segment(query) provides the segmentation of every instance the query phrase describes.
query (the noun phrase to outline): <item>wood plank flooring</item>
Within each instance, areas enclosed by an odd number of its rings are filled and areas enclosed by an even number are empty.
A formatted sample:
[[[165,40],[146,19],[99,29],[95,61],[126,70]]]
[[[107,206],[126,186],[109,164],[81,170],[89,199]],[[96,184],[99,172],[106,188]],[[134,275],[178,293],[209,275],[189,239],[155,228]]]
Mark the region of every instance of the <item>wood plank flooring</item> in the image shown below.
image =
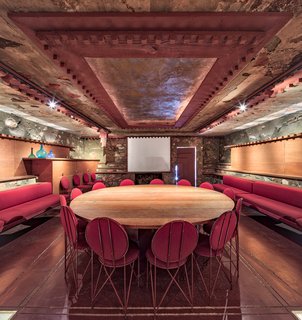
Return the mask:
[[[69,319],[75,320],[86,319],[120,319],[124,318],[112,290],[108,287],[98,298],[93,309],[90,305],[90,298],[89,275],[83,279],[83,286],[78,297],[74,297],[74,287],[65,283],[64,276],[64,252],[63,233],[58,216],[58,210],[53,210],[47,214],[54,217],[11,241],[0,248],[0,310],[18,310],[13,319],[21,320],[40,319],[46,320]],[[242,217],[240,221],[240,279],[229,292],[228,307],[228,319],[258,320],[295,320],[290,310],[302,310],[302,233],[287,227],[259,214],[252,210],[244,208]],[[174,287],[157,315],[157,319],[222,319],[225,303],[226,291],[228,287],[227,282],[222,280],[219,284],[214,297],[209,305],[201,284],[197,280],[195,287],[195,306],[191,309]],[[150,319],[154,317],[152,308],[150,288],[143,285],[139,288],[133,282],[127,318],[132,319]],[[83,255],[82,260],[83,266],[87,258]]]

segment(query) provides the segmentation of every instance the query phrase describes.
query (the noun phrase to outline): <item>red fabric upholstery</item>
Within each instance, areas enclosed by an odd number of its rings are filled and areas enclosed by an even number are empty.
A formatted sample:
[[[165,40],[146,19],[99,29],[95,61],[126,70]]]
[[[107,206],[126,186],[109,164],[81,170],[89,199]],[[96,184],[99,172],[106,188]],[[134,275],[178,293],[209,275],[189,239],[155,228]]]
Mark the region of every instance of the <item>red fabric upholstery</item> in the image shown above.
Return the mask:
[[[51,183],[47,182],[42,182],[44,183],[39,183],[28,185],[23,186],[12,189],[1,191],[0,194],[1,199],[5,199],[4,201],[0,201],[0,210],[6,209],[32,200],[46,196],[52,194],[52,187]],[[59,200],[58,195],[56,200]]]
[[[254,183],[253,192],[254,194],[258,195],[278,201],[291,205],[301,208],[302,208],[302,189],[280,185],[275,183],[271,183],[260,181],[255,181]]]
[[[63,195],[59,195],[60,203],[61,206],[67,206],[67,200],[65,196]]]
[[[184,186],[192,186],[191,182],[185,179],[181,179],[181,180],[177,182],[177,185]]]
[[[120,182],[120,186],[126,186],[135,185],[134,181],[130,179],[125,179]]]
[[[151,249],[148,249],[146,252],[146,257],[150,263],[154,265],[156,264],[156,266],[162,269],[174,269],[185,264],[187,260],[187,258],[177,262],[170,262],[168,266],[167,263],[157,259],[155,259],[155,257]]]
[[[102,182],[97,182],[93,185],[92,190],[96,190],[104,188],[106,188],[106,185]]]
[[[89,174],[85,173],[83,175],[83,182],[84,184],[88,184],[90,179],[89,178]]]
[[[73,247],[75,247],[77,243],[78,239],[78,235],[77,228],[78,222],[76,217],[74,213],[71,208],[66,206],[62,206],[60,211],[60,215],[61,223],[65,232],[65,233]]]
[[[62,176],[61,180],[60,181],[61,188],[65,191],[67,191],[68,193],[69,187],[69,180],[66,176]]]
[[[0,202],[0,232],[8,224],[15,222],[16,225],[18,220],[27,220],[43,212],[48,208],[59,204],[59,195],[52,194],[52,187],[51,183],[47,182],[43,182],[24,186],[0,192],[0,197],[5,200]]]
[[[151,180],[150,184],[153,185],[160,185],[164,184],[164,181],[160,179],[155,179]]]
[[[224,175],[223,178],[223,184],[229,186],[251,193],[253,192],[253,180],[246,179],[233,176]]]
[[[0,219],[4,221],[6,224],[12,221],[21,219],[25,219],[27,220],[43,212],[48,208],[57,205],[59,202],[59,196],[57,195],[51,194],[46,196],[11,207],[0,211]]]
[[[268,212],[270,212],[276,216],[279,217],[287,218],[289,220],[296,220],[300,218],[302,218],[302,212],[301,208],[290,205],[286,203],[282,203],[282,202],[267,198],[254,194],[246,194],[242,196],[244,201],[246,201],[251,204],[257,209],[260,211],[263,209],[267,211]]]
[[[226,189],[232,189],[235,194],[235,195],[237,199],[241,197],[239,196],[242,194],[247,194],[248,192],[237,188],[231,187],[227,185],[219,184],[213,184],[214,189],[217,191],[222,192]]]
[[[204,183],[201,183],[199,187],[202,188],[209,189],[210,190],[214,190],[213,185],[211,183],[207,182],[202,182]]]
[[[70,199],[72,200],[81,195],[82,195],[82,191],[78,188],[73,188],[70,195]]]
[[[226,188],[223,192],[224,194],[234,201],[235,201],[235,192],[230,188]]]

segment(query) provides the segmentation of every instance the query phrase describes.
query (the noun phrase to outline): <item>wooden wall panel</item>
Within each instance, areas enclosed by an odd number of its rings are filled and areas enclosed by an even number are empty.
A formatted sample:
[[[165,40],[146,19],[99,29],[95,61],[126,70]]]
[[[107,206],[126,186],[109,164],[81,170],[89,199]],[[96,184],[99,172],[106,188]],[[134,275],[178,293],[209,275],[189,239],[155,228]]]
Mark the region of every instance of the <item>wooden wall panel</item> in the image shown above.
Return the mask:
[[[285,172],[290,175],[293,175],[302,176],[302,138],[295,138],[297,139],[292,139],[287,141],[285,145]]]
[[[9,143],[10,141],[6,139],[1,139],[0,137],[0,179],[4,178],[3,179],[15,176],[14,154],[14,145],[13,143]]]
[[[231,149],[231,166],[233,170],[249,172],[253,173],[278,174],[288,176],[293,175],[298,176],[302,176],[302,138],[297,138],[295,139],[281,140],[247,146],[237,147]]]

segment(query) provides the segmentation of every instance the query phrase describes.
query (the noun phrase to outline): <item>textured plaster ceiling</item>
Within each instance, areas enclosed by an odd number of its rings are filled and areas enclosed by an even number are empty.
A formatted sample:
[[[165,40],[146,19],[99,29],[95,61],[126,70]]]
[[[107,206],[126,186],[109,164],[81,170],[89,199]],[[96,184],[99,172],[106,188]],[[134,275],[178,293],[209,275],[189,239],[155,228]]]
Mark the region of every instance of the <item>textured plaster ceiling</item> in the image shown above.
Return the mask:
[[[302,9],[300,0],[281,1],[276,0],[221,1],[217,0],[205,1],[159,0],[98,1],[86,0],[5,1],[0,0],[0,60],[20,74],[50,92],[76,110],[114,133],[126,134],[133,133],[160,133],[183,134],[192,133],[206,125],[272,80],[302,60]],[[226,52],[227,43],[220,44],[224,35],[205,38],[215,48],[214,53],[202,51],[198,52],[191,46],[195,56],[187,56],[188,52],[169,53],[168,39],[158,37],[153,44],[144,44],[139,47],[135,47],[136,38],[126,39],[127,53],[120,57],[118,53],[125,49],[125,45],[112,36],[106,44],[106,34],[103,47],[96,47],[97,54],[91,51],[91,56],[84,55],[85,46],[98,38],[81,38],[81,44],[76,51],[72,46],[72,36],[61,48],[59,59],[52,59],[50,53],[17,27],[15,23],[6,13],[11,12],[43,12],[124,12],[130,15],[134,12],[236,12],[240,13],[279,12],[293,14],[288,23],[280,30],[270,35],[268,40],[261,44],[258,50],[248,54],[247,61],[239,65],[226,80],[220,79],[221,74],[215,71],[217,82],[205,83],[210,69],[213,73],[213,62],[225,59],[226,63],[233,62],[233,68],[238,62],[236,56],[238,45],[230,44],[230,50]],[[284,96],[278,96],[253,108],[246,113],[211,130],[209,134],[218,135],[230,133],[235,128],[246,123],[249,119],[254,120],[302,101],[299,95],[293,91]],[[72,52],[72,58],[81,55],[92,73],[100,81],[102,88],[94,87],[88,92],[75,84],[75,80],[82,81],[81,71],[77,72],[76,67],[68,73],[66,68],[60,65],[60,60],[67,50]],[[18,103],[13,100],[15,95],[22,96],[21,92],[6,89],[4,83],[0,88],[1,104],[18,108]],[[60,121],[66,128],[66,122],[70,122],[70,127],[74,127],[70,119],[58,113],[55,119],[45,112],[41,112],[40,116],[51,121]],[[37,111],[32,107],[33,103],[25,100],[22,104],[23,111],[35,115]],[[151,30],[157,30],[157,22],[154,18],[147,27]],[[187,22],[177,23],[181,30],[188,30]],[[81,21],[84,30],[88,28],[92,20]],[[95,94],[100,104],[91,99],[90,94]],[[264,16],[258,20],[259,25],[267,18]],[[210,96],[207,100],[201,95],[206,92]],[[59,46],[63,45],[56,38],[52,39]],[[220,88],[212,94],[211,92],[218,84]],[[199,86],[206,83],[205,87],[198,91]],[[111,27],[109,22],[106,26],[110,32]],[[184,36],[183,43],[190,40]],[[38,35],[46,39],[47,34]],[[179,126],[172,127],[178,120]],[[221,53],[221,58],[217,58],[217,53]],[[60,39],[67,39],[61,34]],[[192,109],[186,108],[191,103]]]

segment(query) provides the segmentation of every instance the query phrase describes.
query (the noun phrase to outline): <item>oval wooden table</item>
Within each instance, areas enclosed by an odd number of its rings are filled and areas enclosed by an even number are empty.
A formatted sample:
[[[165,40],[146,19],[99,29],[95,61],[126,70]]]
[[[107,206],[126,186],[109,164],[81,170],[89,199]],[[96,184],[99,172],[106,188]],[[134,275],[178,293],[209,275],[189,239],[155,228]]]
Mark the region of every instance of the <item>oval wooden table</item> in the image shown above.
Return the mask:
[[[87,220],[91,220],[97,217],[110,217],[126,227],[138,229],[155,229],[170,221],[179,219],[188,221],[194,224],[201,224],[212,219],[216,218],[226,211],[233,209],[234,205],[233,201],[222,193],[206,189],[186,186],[166,185],[133,185],[135,186],[114,187],[110,187],[93,191],[87,192],[73,200],[70,205],[75,214]]]

